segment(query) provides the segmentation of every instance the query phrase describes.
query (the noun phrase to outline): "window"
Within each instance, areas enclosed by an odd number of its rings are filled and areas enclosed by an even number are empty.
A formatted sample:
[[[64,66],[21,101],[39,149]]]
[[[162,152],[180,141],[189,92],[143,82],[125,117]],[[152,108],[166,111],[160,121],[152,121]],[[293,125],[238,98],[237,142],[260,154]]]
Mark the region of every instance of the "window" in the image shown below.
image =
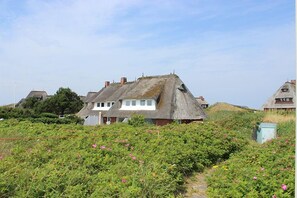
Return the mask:
[[[97,103],[97,107],[100,107],[100,103]]]
[[[140,104],[141,106],[145,106],[145,100],[140,100]]]
[[[282,87],[281,91],[282,89],[282,92],[289,92],[289,90],[287,86],[283,86],[285,87]]]
[[[104,107],[104,103],[101,103],[101,107]]]
[[[136,101],[134,99],[132,102],[132,106],[136,106]]]
[[[130,106],[130,101],[126,101],[126,106]]]
[[[276,98],[275,101],[275,103],[279,103],[288,104],[293,103],[293,98]]]
[[[152,106],[152,100],[147,100],[147,106]]]
[[[183,84],[181,84],[178,88],[179,90],[183,92],[187,92],[187,89],[185,85]]]
[[[110,102],[108,102],[107,105],[107,107],[110,107]]]
[[[114,103],[113,101],[111,105],[112,105],[113,107]]]

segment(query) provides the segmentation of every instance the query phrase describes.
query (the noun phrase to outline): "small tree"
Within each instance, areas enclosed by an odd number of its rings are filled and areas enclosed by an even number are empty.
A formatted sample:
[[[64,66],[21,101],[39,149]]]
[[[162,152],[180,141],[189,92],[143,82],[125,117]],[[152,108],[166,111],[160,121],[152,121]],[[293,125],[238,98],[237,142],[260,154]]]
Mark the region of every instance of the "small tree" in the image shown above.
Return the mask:
[[[37,110],[40,112],[45,112],[54,113],[58,115],[71,114],[77,113],[83,106],[83,103],[78,95],[69,88],[59,88],[59,89],[54,96],[48,99],[41,103]]]
[[[36,97],[32,97],[25,99],[24,104],[23,102],[22,107],[28,109],[32,109],[37,108],[35,107],[39,104],[37,103],[40,103],[41,99]]]

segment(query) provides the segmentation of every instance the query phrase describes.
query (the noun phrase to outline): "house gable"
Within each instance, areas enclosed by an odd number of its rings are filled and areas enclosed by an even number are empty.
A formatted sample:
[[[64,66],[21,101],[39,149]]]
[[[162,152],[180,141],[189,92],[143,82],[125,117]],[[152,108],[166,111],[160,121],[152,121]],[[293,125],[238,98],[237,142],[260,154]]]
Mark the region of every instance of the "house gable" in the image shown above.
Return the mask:
[[[295,110],[296,108],[296,85],[295,80],[290,81],[292,82],[285,82],[267,101],[263,106],[263,110]]]

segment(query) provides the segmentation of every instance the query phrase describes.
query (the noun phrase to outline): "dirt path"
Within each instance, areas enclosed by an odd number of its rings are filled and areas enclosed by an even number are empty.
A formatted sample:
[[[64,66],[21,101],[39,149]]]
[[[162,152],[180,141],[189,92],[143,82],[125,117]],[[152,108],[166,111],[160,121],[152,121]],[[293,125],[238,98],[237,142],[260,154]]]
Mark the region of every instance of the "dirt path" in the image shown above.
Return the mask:
[[[186,180],[186,192],[184,195],[185,198],[207,198],[206,191],[207,189],[206,176],[212,173],[212,169],[208,169],[201,173],[197,173],[191,177],[187,179]]]

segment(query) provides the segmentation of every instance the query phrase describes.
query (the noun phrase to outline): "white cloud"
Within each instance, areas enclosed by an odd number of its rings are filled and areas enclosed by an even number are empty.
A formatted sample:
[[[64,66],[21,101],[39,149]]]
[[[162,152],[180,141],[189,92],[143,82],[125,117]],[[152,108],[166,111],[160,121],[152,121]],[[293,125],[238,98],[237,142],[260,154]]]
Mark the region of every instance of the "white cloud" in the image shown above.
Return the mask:
[[[0,33],[0,66],[5,76],[1,75],[0,84],[1,93],[11,93],[11,82],[18,82],[18,98],[24,97],[32,89],[46,89],[51,95],[61,86],[68,86],[80,94],[84,94],[91,90],[99,90],[105,80],[118,81],[121,76],[127,76],[131,81],[143,74],[148,75],[154,75],[163,74],[175,71],[187,84],[195,95],[205,95],[212,103],[216,100],[229,100],[238,103],[242,101],[248,105],[255,105],[256,101],[249,102],[245,100],[246,96],[254,94],[256,83],[250,83],[250,78],[259,78],[270,70],[273,77],[280,81],[293,70],[294,58],[294,22],[273,26],[253,27],[249,26],[237,27],[233,29],[221,29],[221,24],[211,24],[209,29],[207,23],[215,23],[214,19],[238,17],[252,13],[273,9],[274,6],[255,3],[242,13],[240,9],[246,4],[234,3],[232,9],[228,5],[206,3],[202,1],[192,1],[188,3],[177,1],[98,1],[94,0],[50,1],[29,0],[23,5],[24,14],[7,11],[12,16],[13,20],[6,14],[0,15],[0,19],[5,17],[8,25],[0,25],[0,30],[5,30],[6,34]],[[230,89],[235,83],[240,84],[234,93]],[[12,102],[11,98],[1,100],[1,104]],[[0,6],[0,11],[9,7],[6,2],[5,6]],[[233,96],[238,93],[244,94],[243,98]],[[279,71],[280,64],[284,70]]]

